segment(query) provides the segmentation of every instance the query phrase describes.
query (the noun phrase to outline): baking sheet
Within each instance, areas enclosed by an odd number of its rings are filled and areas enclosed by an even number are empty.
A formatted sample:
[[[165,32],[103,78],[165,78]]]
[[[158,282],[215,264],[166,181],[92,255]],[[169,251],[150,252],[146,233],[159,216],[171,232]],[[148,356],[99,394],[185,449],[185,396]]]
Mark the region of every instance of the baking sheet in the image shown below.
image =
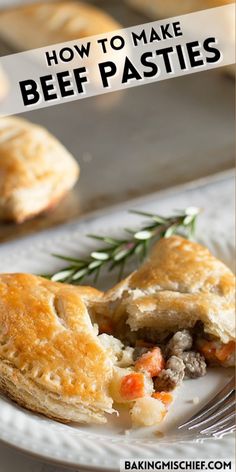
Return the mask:
[[[6,241],[75,219],[94,210],[102,208],[177,185],[192,181],[224,171],[234,167],[234,80],[218,69],[123,91],[40,110],[25,114],[25,118],[45,126],[61,140],[74,155],[81,165],[81,177],[77,186],[54,211],[18,226],[7,224],[0,224],[0,242]],[[95,2],[111,13],[125,26],[129,26],[147,21],[145,17],[135,13],[119,0],[99,1]],[[2,47],[2,55],[8,50]]]

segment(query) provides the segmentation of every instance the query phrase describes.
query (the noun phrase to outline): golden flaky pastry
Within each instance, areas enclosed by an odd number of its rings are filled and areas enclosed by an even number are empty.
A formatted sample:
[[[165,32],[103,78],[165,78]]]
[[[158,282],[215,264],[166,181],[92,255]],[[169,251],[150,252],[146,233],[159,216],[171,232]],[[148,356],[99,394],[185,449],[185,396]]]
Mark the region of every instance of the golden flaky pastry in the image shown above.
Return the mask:
[[[83,287],[77,288],[48,281],[37,276],[22,274],[0,275],[0,389],[21,405],[50,417],[64,421],[95,422],[105,422],[104,412],[111,412],[112,401],[108,394],[108,384],[110,380],[112,371],[112,365],[104,349],[98,339],[88,313],[89,306],[92,300],[100,297],[100,293],[95,289]]]
[[[45,129],[21,119],[20,118],[0,118],[0,219],[12,220],[16,222],[20,222],[56,205],[59,200],[70,190],[78,179],[79,171],[78,165],[72,156],[59,141],[55,138]]]
[[[58,1],[50,2],[46,1],[33,4],[21,6],[5,10],[0,13],[0,36],[15,48],[24,50],[36,48],[67,41],[74,40],[88,36],[109,32],[120,28],[120,24],[114,20],[111,16],[98,8],[81,2],[73,1]]]
[[[207,248],[178,236],[174,236],[169,238],[160,240],[154,247],[147,262],[139,269],[107,293],[107,309],[110,313],[118,335],[120,330],[125,331],[128,327],[139,335],[139,330],[145,329],[147,337],[156,333],[157,339],[185,328],[193,328],[197,322],[202,322],[205,332],[225,343],[235,339],[235,278],[230,269],[212,255]]]
[[[20,405],[31,410],[62,422],[101,423],[108,421],[105,414],[113,412],[113,399],[132,405],[130,395],[121,396],[120,387],[123,378],[128,376],[128,389],[130,374],[135,375],[132,357],[132,353],[126,351],[119,340],[105,334],[99,335],[97,326],[90,319],[92,306],[103,298],[103,294],[97,290],[90,287],[76,287],[53,282],[30,274],[2,274],[0,278],[0,390]],[[141,391],[139,395],[151,397],[153,389],[152,380],[143,374],[138,376]],[[157,403],[157,418],[162,419],[163,406]],[[133,400],[138,396],[136,392]]]

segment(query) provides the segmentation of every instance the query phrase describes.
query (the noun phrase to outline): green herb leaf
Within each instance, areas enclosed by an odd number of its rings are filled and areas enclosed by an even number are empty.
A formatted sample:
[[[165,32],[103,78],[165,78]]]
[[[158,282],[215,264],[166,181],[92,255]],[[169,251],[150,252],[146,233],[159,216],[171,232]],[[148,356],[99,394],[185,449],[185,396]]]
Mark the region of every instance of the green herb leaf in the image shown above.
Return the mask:
[[[103,261],[107,260],[108,258],[109,260],[109,254],[108,254],[104,252],[97,251],[96,253],[95,251],[91,253],[91,257],[98,260]]]
[[[130,212],[149,219],[146,225],[139,229],[131,229],[125,230],[128,234],[127,238],[119,239],[108,236],[88,235],[91,238],[109,245],[107,247],[94,250],[84,259],[55,254],[52,256],[71,264],[61,270],[49,275],[44,275],[45,277],[54,281],[70,283],[76,285],[92,274],[96,283],[102,268],[107,267],[110,272],[119,265],[119,277],[122,277],[126,263],[134,257],[141,262],[147,254],[150,243],[163,237],[167,238],[177,233],[189,238],[194,236],[197,218],[201,209],[191,206],[182,211],[177,211],[176,214],[170,217],[165,217],[142,211],[132,210]]]

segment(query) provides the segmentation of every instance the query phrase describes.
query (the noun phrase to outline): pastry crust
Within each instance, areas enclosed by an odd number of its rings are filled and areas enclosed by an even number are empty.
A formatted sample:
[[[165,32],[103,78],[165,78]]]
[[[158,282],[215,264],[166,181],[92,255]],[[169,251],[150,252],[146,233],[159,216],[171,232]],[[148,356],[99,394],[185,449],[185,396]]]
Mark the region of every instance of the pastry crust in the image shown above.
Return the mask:
[[[112,412],[112,401],[108,393],[108,386],[112,373],[112,364],[97,336],[88,313],[89,307],[93,300],[97,299],[102,296],[96,289],[82,287],[78,288],[49,281],[36,276],[25,274],[0,275],[0,388],[13,399],[29,409],[64,422],[70,421],[87,422],[106,422],[104,412]]]
[[[104,33],[118,29],[122,26],[112,18],[112,17],[96,7],[81,2],[73,1],[61,1],[48,2],[44,1],[35,4],[27,5],[5,10],[0,13],[0,34],[2,38],[15,48],[24,50],[38,48],[49,45]]]
[[[56,205],[56,204],[73,186],[78,179],[79,171],[78,165],[72,156],[59,141],[43,128],[18,118],[10,118],[0,118],[0,219],[11,220],[20,223],[29,218]]]
[[[199,321],[203,323],[205,332],[209,333],[225,343],[235,339],[235,278],[232,272],[209,252],[207,248],[178,236],[174,236],[167,239],[161,239],[154,247],[147,262],[139,269],[106,294],[107,304],[107,310],[116,326],[119,326],[122,320],[134,331],[144,328],[154,328],[160,335],[192,327]]]

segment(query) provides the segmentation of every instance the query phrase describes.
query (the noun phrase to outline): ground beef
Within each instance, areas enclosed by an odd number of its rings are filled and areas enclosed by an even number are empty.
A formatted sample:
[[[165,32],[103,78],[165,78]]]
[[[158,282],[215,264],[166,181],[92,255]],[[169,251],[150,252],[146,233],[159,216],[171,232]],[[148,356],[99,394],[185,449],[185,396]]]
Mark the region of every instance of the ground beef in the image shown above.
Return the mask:
[[[196,378],[204,376],[206,373],[206,363],[204,357],[199,353],[194,351],[191,351],[187,352],[183,352],[181,355],[181,359],[183,360],[185,367],[185,378]]]
[[[154,378],[154,385],[155,391],[170,391],[174,390],[178,386],[179,386],[182,381],[184,377],[185,366],[183,360],[176,356],[171,356],[167,361],[165,369],[162,370],[158,377]]]
[[[175,333],[168,343],[165,350],[165,354],[167,358],[171,356],[181,356],[182,353],[186,350],[187,350],[191,349],[193,342],[192,336],[189,331],[189,330],[184,329],[186,330],[179,331]]]

